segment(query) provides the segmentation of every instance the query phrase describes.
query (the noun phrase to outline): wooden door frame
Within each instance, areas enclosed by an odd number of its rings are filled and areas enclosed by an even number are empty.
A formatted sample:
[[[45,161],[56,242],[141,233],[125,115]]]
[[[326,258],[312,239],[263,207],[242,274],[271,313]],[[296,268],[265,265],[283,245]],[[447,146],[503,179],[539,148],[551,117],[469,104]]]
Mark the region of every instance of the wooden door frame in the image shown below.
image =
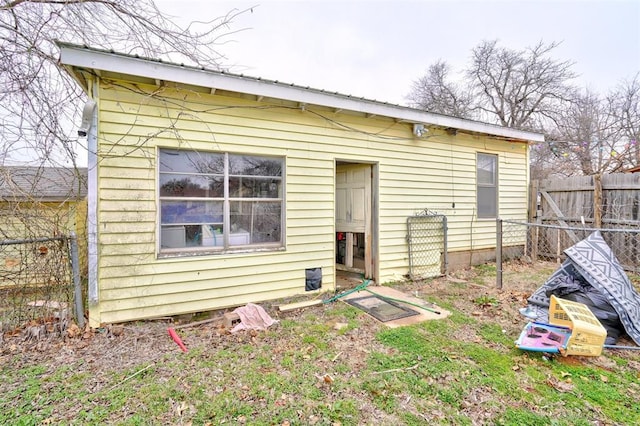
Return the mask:
[[[370,208],[366,214],[365,235],[365,277],[377,281],[379,276],[378,248],[379,198],[379,184],[378,180],[379,172],[379,163],[361,162],[350,160],[335,159],[334,164],[334,203],[334,235],[338,232],[343,232],[336,226],[336,212],[337,208],[336,193],[337,184],[336,179],[338,166],[360,165],[369,167],[370,173],[369,183],[370,191],[368,195]],[[347,248],[353,240],[353,233],[347,231]],[[347,249],[349,257],[354,254]],[[336,258],[335,253],[336,247],[334,243],[334,259]],[[349,270],[349,268],[340,267],[343,269]],[[335,268],[338,269],[338,263]]]

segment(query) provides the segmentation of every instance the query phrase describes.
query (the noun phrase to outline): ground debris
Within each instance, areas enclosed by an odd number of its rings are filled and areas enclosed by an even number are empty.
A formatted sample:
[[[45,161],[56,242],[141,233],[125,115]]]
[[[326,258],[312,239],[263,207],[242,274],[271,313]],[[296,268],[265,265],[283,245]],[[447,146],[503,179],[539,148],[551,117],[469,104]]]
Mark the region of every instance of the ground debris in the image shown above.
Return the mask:
[[[430,367],[420,357],[400,365],[382,366],[372,375],[370,354],[397,355],[396,349],[382,344],[376,336],[385,326],[365,316],[358,316],[355,329],[346,316],[333,316],[335,308],[345,309],[340,303],[284,312],[270,310],[283,324],[267,331],[249,331],[233,334],[220,321],[187,324],[180,332],[195,355],[183,358],[167,334],[171,319],[104,326],[98,329],[80,328],[72,321],[61,339],[49,334],[37,345],[35,340],[23,341],[23,329],[17,335],[5,329],[4,342],[0,341],[0,362],[18,368],[37,363],[46,363],[50,372],[61,366],[72,366],[75,373],[89,377],[84,384],[87,394],[99,393],[115,386],[118,390],[132,387],[140,377],[148,375],[159,383],[168,383],[183,374],[201,377],[201,371],[188,371],[199,365],[199,359],[211,360],[211,385],[205,392],[212,399],[224,398],[229,389],[243,389],[240,395],[257,410],[290,411],[286,421],[281,418],[270,423],[276,425],[306,424],[341,425],[323,413],[299,406],[300,395],[288,390],[280,398],[269,396],[268,386],[261,390],[267,395],[263,401],[249,384],[238,382],[238,377],[227,373],[226,367],[214,364],[215,352],[239,353],[236,369],[259,365],[261,369],[259,373],[286,381],[295,376],[282,365],[298,358],[313,361],[313,368],[304,377],[325,400],[322,410],[330,413],[339,398],[351,398],[359,416],[370,424],[403,424],[402,419],[379,408],[367,395],[350,393],[349,382],[368,377],[372,383],[387,381],[391,383],[406,373],[430,388],[441,388],[466,381],[464,371],[430,377],[426,373]],[[455,285],[443,277],[424,283],[408,283],[397,287],[410,294],[417,290],[426,300],[445,301],[468,319],[476,312],[473,321],[460,327],[455,336],[456,341],[488,345],[476,324],[496,324],[496,329],[516,338],[526,321],[519,315],[520,301],[529,293],[521,289],[510,289],[507,281],[505,291]],[[459,414],[465,416],[471,424],[494,424],[495,417],[505,408],[525,403],[518,401],[494,402],[502,397],[490,386],[471,385],[459,401]],[[211,421],[194,422],[197,411],[192,400],[177,395],[190,393],[186,383],[178,383],[176,392],[166,399],[166,412],[157,420],[159,424],[252,424],[251,415],[240,413]],[[456,424],[457,418],[435,400],[422,400],[416,395],[399,391],[395,396],[403,411],[428,424]],[[511,374],[522,379],[522,388],[537,392],[532,383],[526,381],[528,367],[545,366],[539,357],[525,353],[514,356]],[[560,394],[576,393],[584,377],[574,372],[572,377],[542,376],[539,383]],[[303,325],[307,316],[315,317],[314,325],[331,334],[322,355],[317,355],[317,343],[309,338],[313,335]],[[482,309],[473,301],[483,293],[500,301],[497,307]],[[633,375],[640,375],[640,362],[633,359],[634,354],[620,351]],[[616,367],[604,356],[596,359],[581,359],[585,364],[608,368]],[[613,376],[587,376],[596,385],[614,381]],[[179,357],[185,370],[178,373],[168,365]],[[65,424],[63,414],[52,414],[51,424]],[[640,385],[632,384],[627,393],[640,397]],[[606,417],[596,408],[589,408],[596,419]],[[261,354],[258,347],[267,346],[270,352]],[[4,383],[5,388],[16,387],[16,383]],[[386,394],[371,393],[376,397],[384,399]],[[509,351],[502,345],[491,349]],[[447,354],[448,359],[457,359],[454,354]],[[343,424],[357,424],[348,419]],[[315,399],[312,407],[320,407]],[[122,421],[112,417],[113,422]]]

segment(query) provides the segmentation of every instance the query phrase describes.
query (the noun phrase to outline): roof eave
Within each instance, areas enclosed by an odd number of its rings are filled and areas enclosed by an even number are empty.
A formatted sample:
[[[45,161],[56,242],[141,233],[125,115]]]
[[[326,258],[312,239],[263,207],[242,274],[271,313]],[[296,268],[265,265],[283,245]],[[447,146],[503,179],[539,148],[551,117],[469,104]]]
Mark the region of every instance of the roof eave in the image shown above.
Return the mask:
[[[513,129],[465,119],[431,113],[407,107],[327,92],[291,85],[232,74],[213,71],[135,57],[104,51],[100,51],[64,43],[58,43],[61,50],[60,62],[68,68],[86,90],[81,73],[74,72],[74,68],[80,68],[111,72],[204,87],[212,89],[244,93],[257,96],[288,100],[305,104],[323,106],[343,110],[348,110],[372,115],[388,117],[404,121],[457,129],[468,132],[485,134],[530,142],[544,142],[544,135],[537,133]]]

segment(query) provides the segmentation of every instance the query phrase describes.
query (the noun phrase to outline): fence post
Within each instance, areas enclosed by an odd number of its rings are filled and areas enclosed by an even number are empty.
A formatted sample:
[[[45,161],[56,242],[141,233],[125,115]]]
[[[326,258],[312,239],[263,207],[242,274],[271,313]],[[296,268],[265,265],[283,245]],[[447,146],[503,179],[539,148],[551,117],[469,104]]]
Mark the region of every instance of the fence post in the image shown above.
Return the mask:
[[[528,222],[532,222],[536,215],[538,208],[539,183],[539,180],[532,180],[529,187],[529,193],[528,218]]]
[[[556,263],[560,264],[561,262],[561,252],[562,254],[561,245],[561,228],[558,229],[556,229],[556,237],[557,235],[556,242]]]
[[[499,217],[496,220],[496,286],[498,289],[502,289],[502,227],[502,221]]]
[[[448,229],[448,224],[446,215],[442,215],[443,221],[443,249],[444,257],[443,261],[444,265],[444,275],[448,274],[448,243],[447,239]]]
[[[594,184],[594,193],[593,197],[594,209],[594,228],[601,228],[602,226],[603,197],[602,182],[602,174],[596,174],[593,176]]]
[[[537,210],[536,213],[534,230],[533,235],[533,240],[531,254],[532,261],[534,262],[538,260],[540,226],[537,226],[542,224],[542,210]]]
[[[82,292],[79,267],[79,254],[77,238],[75,232],[70,232],[70,241],[71,261],[74,286],[74,290],[75,312],[76,320],[80,328],[83,329],[85,325]]]

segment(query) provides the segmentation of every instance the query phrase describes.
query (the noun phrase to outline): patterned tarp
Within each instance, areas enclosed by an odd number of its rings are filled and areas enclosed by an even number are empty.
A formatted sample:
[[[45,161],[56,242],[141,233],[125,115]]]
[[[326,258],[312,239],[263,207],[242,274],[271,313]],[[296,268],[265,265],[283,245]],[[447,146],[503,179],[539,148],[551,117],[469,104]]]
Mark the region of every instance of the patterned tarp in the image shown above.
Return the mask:
[[[566,276],[580,276],[596,289],[603,294],[618,314],[627,334],[633,339],[636,344],[640,345],[640,296],[629,280],[627,275],[610,248],[605,241],[599,231],[595,231],[590,236],[564,251],[567,256],[566,260],[528,300],[531,305],[548,307],[550,302],[546,292],[552,283]]]

